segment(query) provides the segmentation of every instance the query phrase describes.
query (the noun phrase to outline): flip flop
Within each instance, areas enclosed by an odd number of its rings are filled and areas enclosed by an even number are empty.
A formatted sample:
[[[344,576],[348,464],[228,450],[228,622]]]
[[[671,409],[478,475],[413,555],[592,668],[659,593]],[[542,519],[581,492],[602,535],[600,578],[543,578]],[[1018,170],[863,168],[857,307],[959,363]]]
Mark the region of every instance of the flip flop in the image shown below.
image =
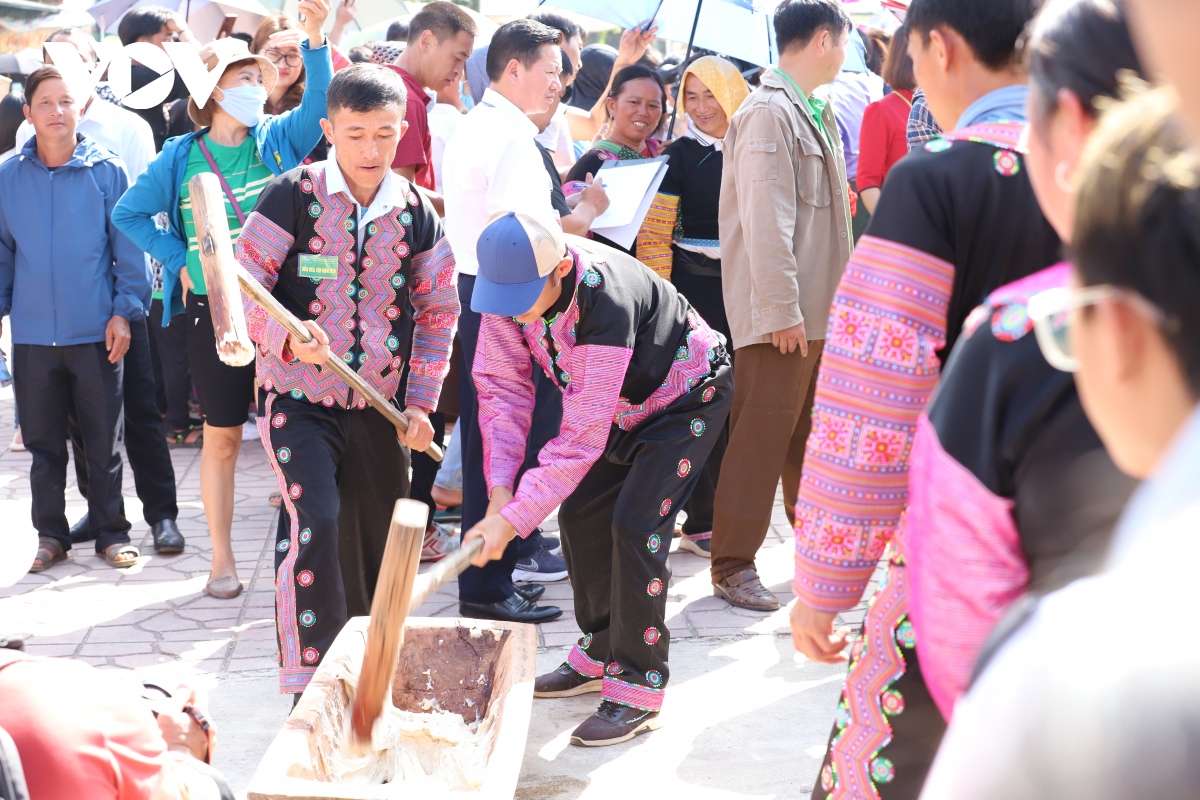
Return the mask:
[[[60,542],[52,537],[40,536],[38,549],[33,563],[29,571],[33,573],[40,573],[57,563],[67,560],[67,554]]]
[[[203,430],[201,426],[192,425],[185,429],[173,430],[168,432],[168,443],[171,448],[202,448],[203,444]]]
[[[130,544],[124,544],[118,543],[109,546],[104,550],[102,555],[108,565],[114,568],[121,569],[127,568],[137,564],[140,558],[140,553],[137,547]],[[126,556],[131,554],[134,558],[119,560],[121,556]]]

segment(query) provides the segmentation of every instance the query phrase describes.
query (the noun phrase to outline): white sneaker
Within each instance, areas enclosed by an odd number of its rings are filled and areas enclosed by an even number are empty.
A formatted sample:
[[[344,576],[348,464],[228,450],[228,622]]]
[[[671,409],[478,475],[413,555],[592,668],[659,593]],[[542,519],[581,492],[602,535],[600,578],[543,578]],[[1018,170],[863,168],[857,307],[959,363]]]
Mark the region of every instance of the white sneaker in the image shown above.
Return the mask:
[[[427,531],[423,542],[420,561],[424,563],[438,562],[458,547],[458,542],[455,527],[435,522],[430,525]]]

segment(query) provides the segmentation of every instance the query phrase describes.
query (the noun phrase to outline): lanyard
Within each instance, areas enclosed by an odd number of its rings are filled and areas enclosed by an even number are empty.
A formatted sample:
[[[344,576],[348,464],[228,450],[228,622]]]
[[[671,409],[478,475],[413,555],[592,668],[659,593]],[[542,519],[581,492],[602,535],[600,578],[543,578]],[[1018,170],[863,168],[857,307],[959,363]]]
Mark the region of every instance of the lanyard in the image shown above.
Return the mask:
[[[195,140],[212,171],[217,177],[225,195],[231,205],[240,225],[245,226],[245,214],[241,208],[232,190],[204,142],[204,136],[198,136]]]

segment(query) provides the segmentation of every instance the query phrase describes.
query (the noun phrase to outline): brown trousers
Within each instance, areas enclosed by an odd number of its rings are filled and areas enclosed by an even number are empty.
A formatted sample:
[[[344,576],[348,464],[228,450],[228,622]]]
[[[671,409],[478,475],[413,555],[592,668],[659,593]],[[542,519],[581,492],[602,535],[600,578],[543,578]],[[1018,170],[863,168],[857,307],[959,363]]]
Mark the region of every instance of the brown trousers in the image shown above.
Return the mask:
[[[776,488],[782,477],[784,501],[789,522],[794,526],[794,516],[807,440],[810,432],[816,381],[824,340],[809,341],[807,358],[798,351],[785,355],[770,344],[751,345],[737,350],[734,362],[734,400],[730,418],[729,440],[715,497],[711,575],[714,584],[754,566],[757,553],[764,541],[770,524]]]

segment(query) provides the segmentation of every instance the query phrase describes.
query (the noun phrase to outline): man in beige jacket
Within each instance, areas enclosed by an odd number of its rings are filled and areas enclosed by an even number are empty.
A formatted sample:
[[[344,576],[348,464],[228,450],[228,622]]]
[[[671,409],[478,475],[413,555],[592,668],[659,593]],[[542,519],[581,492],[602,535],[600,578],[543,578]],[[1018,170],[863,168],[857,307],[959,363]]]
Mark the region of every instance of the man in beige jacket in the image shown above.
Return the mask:
[[[817,373],[832,299],[851,252],[850,215],[845,160],[833,110],[818,88],[834,80],[844,61],[851,21],[838,0],[790,0],[779,7],[773,20],[780,54],[778,66],[764,71],[760,86],[733,117],[724,142],[725,157],[719,215],[723,270],[723,293],[735,350],[735,397],[730,419],[730,439],[717,490],[711,547],[713,592],[738,607],[766,611],[778,610],[780,603],[760,582],[754,560],[768,530],[777,483],[782,475],[788,519],[792,521],[808,434]]]

